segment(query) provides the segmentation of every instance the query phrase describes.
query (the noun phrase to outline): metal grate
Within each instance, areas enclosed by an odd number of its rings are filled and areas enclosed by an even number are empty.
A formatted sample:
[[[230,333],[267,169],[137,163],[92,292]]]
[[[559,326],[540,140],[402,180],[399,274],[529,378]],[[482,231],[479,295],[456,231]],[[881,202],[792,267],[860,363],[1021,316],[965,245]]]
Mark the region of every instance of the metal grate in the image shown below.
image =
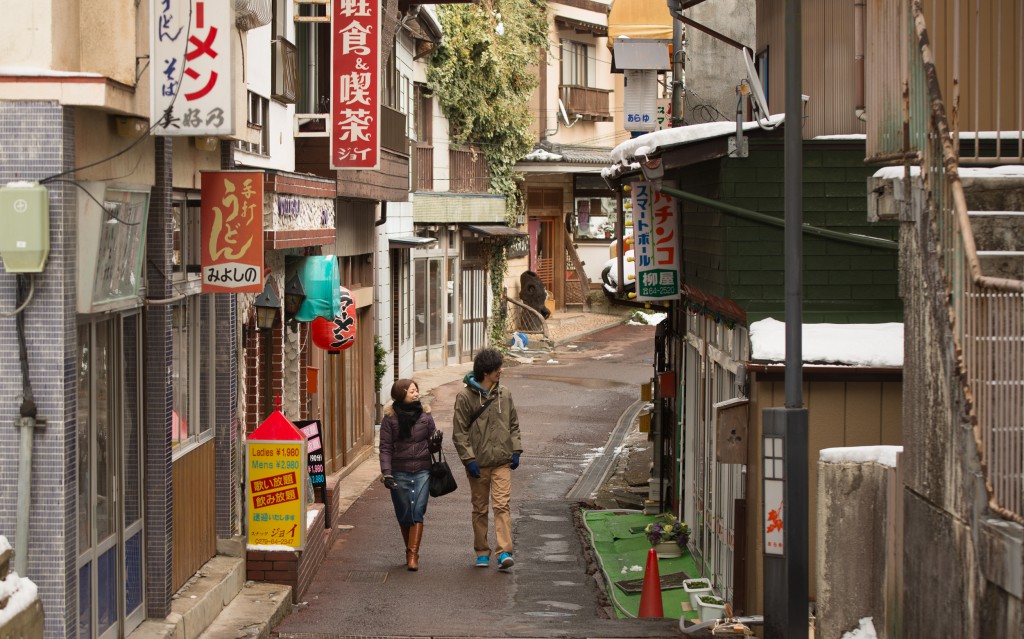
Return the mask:
[[[370,583],[383,584],[387,579],[389,573],[378,571],[344,571],[339,577],[340,581],[355,583]]]

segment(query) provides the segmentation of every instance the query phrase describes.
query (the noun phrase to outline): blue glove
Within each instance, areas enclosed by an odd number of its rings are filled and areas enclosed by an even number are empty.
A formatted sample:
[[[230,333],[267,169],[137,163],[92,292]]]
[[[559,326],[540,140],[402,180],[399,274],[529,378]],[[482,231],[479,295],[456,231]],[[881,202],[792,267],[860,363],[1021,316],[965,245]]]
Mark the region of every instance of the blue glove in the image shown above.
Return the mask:
[[[466,465],[467,473],[474,478],[480,478],[480,469],[478,464],[475,460],[470,462]]]
[[[518,468],[520,459],[520,453],[514,452],[512,455],[512,461],[510,467],[512,471]]]

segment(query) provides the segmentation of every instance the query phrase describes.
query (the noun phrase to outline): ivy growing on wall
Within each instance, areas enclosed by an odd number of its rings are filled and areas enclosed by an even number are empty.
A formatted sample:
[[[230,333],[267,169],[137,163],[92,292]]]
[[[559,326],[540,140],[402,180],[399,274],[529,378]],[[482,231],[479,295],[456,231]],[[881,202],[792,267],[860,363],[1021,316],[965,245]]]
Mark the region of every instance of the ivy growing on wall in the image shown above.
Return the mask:
[[[453,145],[468,145],[483,154],[491,171],[490,191],[506,197],[506,222],[513,227],[524,208],[514,168],[516,162],[532,150],[535,136],[531,129],[535,119],[529,108],[529,97],[539,83],[537,67],[541,47],[548,47],[548,28],[546,3],[539,0],[481,0],[480,4],[444,4],[436,7],[444,36],[428,67],[427,78],[448,121]],[[502,247],[492,252],[489,267],[494,298],[489,336],[493,345],[500,347],[504,345],[505,317],[500,297],[508,263]]]

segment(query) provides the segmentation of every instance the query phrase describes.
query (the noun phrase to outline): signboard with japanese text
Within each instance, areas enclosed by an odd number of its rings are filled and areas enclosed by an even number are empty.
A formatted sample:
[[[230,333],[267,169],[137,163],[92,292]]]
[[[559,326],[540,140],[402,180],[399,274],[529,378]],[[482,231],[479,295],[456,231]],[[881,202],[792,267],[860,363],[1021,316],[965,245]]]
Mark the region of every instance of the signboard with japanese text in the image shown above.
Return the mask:
[[[151,122],[155,125],[152,134],[166,136],[206,136],[234,134],[233,112],[232,21],[232,4],[221,0],[152,0],[150,8],[152,18],[151,77]]]
[[[677,204],[674,199],[654,190],[648,181],[633,183],[631,196],[634,226],[634,258],[636,274],[636,299],[640,301],[655,301],[681,298],[680,262],[677,220]]]
[[[672,128],[671,115],[671,100],[667,98],[658,98],[656,101],[656,123],[655,130],[660,130]]]
[[[378,169],[380,161],[380,106],[378,80],[380,73],[380,41],[381,3],[374,0],[331,0],[332,51],[330,141],[330,165],[332,169]]]
[[[248,545],[283,545],[303,549],[306,523],[306,479],[302,471],[306,464],[305,441],[262,441],[248,440],[246,454],[246,487],[248,511]]]
[[[264,287],[263,277],[264,255],[263,232],[263,172],[254,171],[215,171],[202,173],[201,218],[201,244],[202,292],[260,293]]]
[[[765,554],[783,556],[784,552],[784,462],[783,439],[778,437],[765,437],[763,441],[764,445],[763,464],[764,514],[763,529]]]
[[[310,481],[313,487],[326,487],[325,469],[322,442],[322,429],[320,420],[301,420],[295,422],[296,427],[305,435],[307,443],[307,464]]]

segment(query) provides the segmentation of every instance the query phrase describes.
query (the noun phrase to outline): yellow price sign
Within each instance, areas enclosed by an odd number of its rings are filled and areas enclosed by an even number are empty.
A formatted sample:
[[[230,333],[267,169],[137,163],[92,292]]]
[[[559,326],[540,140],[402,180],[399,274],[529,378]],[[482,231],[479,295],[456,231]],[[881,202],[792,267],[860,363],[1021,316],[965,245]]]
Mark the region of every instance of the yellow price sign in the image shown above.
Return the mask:
[[[305,442],[293,441],[270,442],[249,440],[247,444],[246,468],[247,472],[246,490],[249,515],[248,528],[248,545],[282,545],[302,550],[304,543],[305,519],[306,508],[304,471],[306,462]]]

